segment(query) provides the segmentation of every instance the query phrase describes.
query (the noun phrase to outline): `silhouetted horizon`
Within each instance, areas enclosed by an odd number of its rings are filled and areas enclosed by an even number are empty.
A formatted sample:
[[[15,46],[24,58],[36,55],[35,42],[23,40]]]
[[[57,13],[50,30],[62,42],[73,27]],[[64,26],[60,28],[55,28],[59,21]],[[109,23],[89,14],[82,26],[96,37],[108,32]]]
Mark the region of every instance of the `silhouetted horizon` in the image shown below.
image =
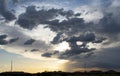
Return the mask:
[[[76,73],[77,72],[84,73],[88,72],[87,73],[95,72],[99,72],[108,73],[106,72],[110,73],[108,72],[115,73],[120,73],[120,71],[110,70],[102,71],[104,70],[92,70],[90,71],[75,71],[71,72],[67,71],[46,71],[40,72],[36,72],[34,73],[38,73],[51,72],[58,72],[71,73]],[[33,74],[31,72],[19,71],[3,71],[5,72],[0,72],[1,73],[30,73]]]
[[[35,73],[21,72],[23,71],[19,72],[21,71],[17,72],[18,71],[14,72],[15,71],[11,72],[4,72],[0,73],[0,76],[14,76],[12,75],[17,76],[23,76],[21,75],[28,76],[80,76],[78,75],[87,76],[85,75],[90,76],[94,76],[92,75],[97,76],[120,76],[120,72],[118,72],[113,70],[103,71],[105,72],[101,71],[97,71],[93,70],[92,71],[86,72],[82,72],[78,71],[74,72],[70,72],[56,71],[50,71],[52,72],[48,71]]]

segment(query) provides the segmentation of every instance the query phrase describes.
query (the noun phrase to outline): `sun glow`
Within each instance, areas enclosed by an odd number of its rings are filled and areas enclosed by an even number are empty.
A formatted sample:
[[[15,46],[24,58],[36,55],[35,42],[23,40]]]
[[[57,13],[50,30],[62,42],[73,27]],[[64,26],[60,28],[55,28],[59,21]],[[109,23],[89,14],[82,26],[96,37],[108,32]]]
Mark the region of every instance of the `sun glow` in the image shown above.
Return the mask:
[[[65,70],[65,66],[64,65],[69,61],[67,60],[47,60],[49,61],[43,60],[34,60],[32,59],[28,60],[30,59],[25,59],[25,61],[26,61],[28,62],[23,62],[24,60],[19,60],[19,63],[17,64],[14,63],[15,66],[13,67],[13,71],[21,71],[33,73],[39,72],[50,71],[64,71]],[[32,67],[31,65],[32,63]],[[7,65],[6,67],[8,67]],[[3,67],[2,69],[4,69]]]
[[[68,43],[64,41],[65,42],[63,42],[59,44],[54,46],[54,50],[60,51],[61,52],[67,50],[71,49],[70,48]]]

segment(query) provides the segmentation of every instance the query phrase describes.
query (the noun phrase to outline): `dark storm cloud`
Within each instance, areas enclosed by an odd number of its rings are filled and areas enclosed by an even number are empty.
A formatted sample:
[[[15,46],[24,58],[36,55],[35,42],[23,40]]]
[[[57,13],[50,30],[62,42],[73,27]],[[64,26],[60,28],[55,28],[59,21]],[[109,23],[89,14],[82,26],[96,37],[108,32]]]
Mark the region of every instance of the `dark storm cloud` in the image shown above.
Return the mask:
[[[81,15],[82,14],[78,13],[74,15],[76,16],[76,17]]]
[[[16,19],[15,15],[9,11],[4,11],[6,12],[2,12],[2,16],[5,17],[6,20],[11,21]]]
[[[7,35],[0,35],[0,45],[5,45],[9,43],[5,40],[7,37]]]
[[[19,37],[11,39],[10,38],[9,43],[17,42],[15,41],[19,40]]]
[[[71,57],[79,55],[83,53],[85,53],[89,54],[87,57],[95,53],[90,53],[95,50],[97,49],[95,48],[93,48],[89,49],[87,44],[90,42],[93,42],[94,40],[94,44],[96,42],[97,43],[101,43],[102,41],[102,37],[100,42],[99,40],[99,42],[95,40],[97,39],[94,33],[89,33],[91,32],[87,33],[89,32],[85,33],[84,33],[77,37],[73,36],[75,37],[71,37],[67,39],[64,39],[65,42],[66,40],[69,44],[70,49],[71,48],[70,50],[66,50],[65,52],[59,53],[59,54],[58,58],[63,59],[67,59],[65,58],[69,59]],[[56,41],[54,41],[58,43],[60,39],[59,40],[60,36],[57,36],[62,34],[58,34],[55,38],[58,40]],[[83,43],[81,45],[77,45],[77,41],[81,41]]]
[[[83,57],[88,58],[94,54],[94,52],[90,52],[88,53]]]
[[[52,55],[52,53],[45,53],[40,56],[47,57],[51,57]]]
[[[59,51],[55,51],[53,52],[47,52],[42,54],[41,56],[46,57],[50,57],[55,56],[59,57],[57,55],[58,53],[60,56],[60,52]]]
[[[35,52],[39,51],[39,49],[32,49],[31,52]]]
[[[8,37],[6,36],[8,35],[0,35],[0,40],[2,40]]]
[[[53,54],[54,55],[58,54],[60,52],[58,51],[54,51]]]
[[[67,66],[69,66],[69,70],[71,67],[71,69],[76,68],[84,68],[84,66],[82,65],[86,64],[86,68],[93,68],[108,69],[106,70],[110,69],[119,70],[120,66],[119,64],[120,64],[119,58],[120,59],[119,57],[120,51],[119,52],[120,47],[118,46],[119,47],[104,48],[100,49],[100,51],[96,53],[94,52],[90,52],[84,56],[83,57],[79,55],[80,56],[75,56],[69,59],[70,60],[74,62],[74,61],[77,63],[73,63]]]
[[[97,67],[107,69],[119,69],[120,67],[120,65],[118,64],[113,63],[109,63],[105,62],[106,63],[102,62],[96,62],[93,66],[93,67]],[[91,65],[90,67],[92,67]]]
[[[119,50],[120,48],[118,45],[117,47],[106,48],[100,49],[104,51],[101,51],[97,56],[96,54],[95,60],[97,61],[93,64],[94,68],[95,66],[100,68],[113,69],[119,69],[120,67],[119,63],[120,64],[119,58],[120,60],[119,56],[120,52]],[[103,58],[104,56],[104,60]],[[97,60],[98,59],[100,60]]]
[[[64,33],[58,33],[51,42],[52,44],[56,44],[61,42],[60,37],[61,39],[61,35]]]
[[[10,44],[17,41],[19,38],[15,38],[8,40],[4,40],[9,36],[7,35],[0,35],[0,45],[3,45]]]
[[[94,33],[84,33],[86,34],[82,34],[78,37],[72,37],[67,41],[70,42],[75,42],[79,41],[86,42],[90,42],[94,41],[96,37],[95,37]]]
[[[97,49],[95,48],[90,48],[92,49],[87,48],[90,46],[86,45],[90,42],[95,43],[101,43],[106,39],[104,38],[97,38],[94,33],[86,33],[82,34],[80,36],[76,37],[75,36],[65,40],[69,43],[69,47],[72,48],[70,50],[66,50],[63,54],[61,54],[62,59],[63,58],[67,57],[66,58],[73,56],[79,55],[83,53],[87,53],[86,57],[87,55],[87,57],[92,55],[93,54],[95,53],[91,52]],[[83,43],[81,45],[77,45],[77,42],[80,41]]]
[[[103,37],[100,37],[100,38],[95,35],[96,34],[91,32],[87,32],[82,34],[81,34],[78,36],[77,37],[75,36],[63,39],[64,40],[59,39],[61,38],[61,34],[63,33],[58,33],[54,39],[53,40],[54,44],[57,44],[63,42],[61,41],[65,41],[69,43],[69,47],[72,48],[70,50],[66,50],[66,51],[58,54],[61,55],[57,57],[60,58],[64,59],[65,57],[65,59],[71,57],[82,54],[83,53],[87,53],[86,57],[88,57],[92,55],[93,53],[94,55],[93,51],[97,49],[95,48],[91,48],[90,50],[88,45],[87,45],[89,42],[98,44],[103,42],[103,41],[107,39]],[[77,44],[78,40],[79,41],[83,43],[80,45]]]
[[[120,7],[120,6],[116,8],[113,8],[110,10],[114,9],[114,10],[110,12],[104,13],[104,17],[102,18],[98,24],[100,28],[97,29],[98,31],[104,33],[108,34],[112,35],[110,34],[115,35],[116,35],[120,33],[120,16],[119,18],[120,12],[119,14],[120,10],[119,11]]]
[[[93,33],[90,32],[84,33],[79,36],[76,37],[76,36],[71,37],[67,39],[67,38],[63,40],[66,41],[69,43],[70,47],[74,49],[75,48],[84,47],[88,47],[86,46],[89,42],[96,43],[101,43],[107,38],[101,37],[102,38],[95,37],[97,36]],[[78,40],[79,41],[83,43],[81,45],[77,45]]]
[[[49,26],[51,29],[57,31],[57,27],[56,29],[57,26],[59,30],[60,28],[58,27],[61,27],[61,29],[65,27],[65,26],[62,25],[67,25],[67,27],[70,27],[68,25],[73,25],[74,24],[79,25],[81,23],[81,19],[79,18],[73,18],[71,19],[69,18],[75,15],[73,11],[72,10],[64,11],[64,9],[54,9],[54,8],[47,10],[42,9],[42,10],[37,11],[35,8],[35,6],[29,6],[26,8],[26,12],[20,15],[18,20],[17,23],[22,27],[28,29],[32,29],[38,25],[39,24],[48,24],[52,26]],[[60,20],[51,20],[57,17],[59,15],[66,17],[68,20],[69,21],[65,20],[61,22],[58,21]]]
[[[85,43],[89,42],[100,43],[106,39],[103,38],[98,38],[100,39],[96,38],[96,37],[94,33],[87,33],[81,34],[81,35],[77,37],[75,36],[69,38],[65,38],[61,35],[64,33],[58,33],[51,42],[53,44],[57,44],[63,42],[61,41],[73,42],[77,43],[75,42],[80,41]],[[63,37],[63,38],[62,39],[62,37]]]
[[[17,41],[19,38],[15,38],[8,40],[4,40],[9,36],[7,35],[0,35],[0,45],[3,45],[10,44]]]
[[[70,50],[66,50],[65,52],[61,54],[59,58],[62,59],[69,59],[71,57],[79,55],[83,53],[91,52],[92,51],[97,49],[94,48],[90,49],[83,47],[85,48],[75,48]]]
[[[15,19],[16,19],[15,15],[11,12],[8,10],[7,9],[7,0],[0,0],[0,13],[6,20],[11,21]]]
[[[112,33],[119,33],[120,31],[120,23],[119,25],[117,21],[116,23],[116,21],[113,17],[112,19],[112,14],[109,14],[105,15],[105,17],[103,19],[102,18],[100,22],[103,27],[101,31],[106,32],[111,34]]]
[[[0,45],[7,45],[8,43],[8,41],[4,40],[0,40]]]
[[[94,43],[101,43],[107,39],[107,38],[100,37],[102,38],[97,38],[97,39],[92,42]]]
[[[46,21],[45,23],[50,25],[48,27],[53,31],[57,32],[62,31],[60,32],[64,31],[65,32],[66,31],[70,33],[70,34],[74,32],[74,34],[77,33],[79,33],[77,32],[83,29],[85,29],[86,25],[84,22],[85,21],[81,18],[71,18],[67,20],[63,20],[62,22],[59,22],[59,20]]]
[[[29,39],[31,40],[27,40],[24,44],[25,45],[31,45],[36,41],[33,39]]]

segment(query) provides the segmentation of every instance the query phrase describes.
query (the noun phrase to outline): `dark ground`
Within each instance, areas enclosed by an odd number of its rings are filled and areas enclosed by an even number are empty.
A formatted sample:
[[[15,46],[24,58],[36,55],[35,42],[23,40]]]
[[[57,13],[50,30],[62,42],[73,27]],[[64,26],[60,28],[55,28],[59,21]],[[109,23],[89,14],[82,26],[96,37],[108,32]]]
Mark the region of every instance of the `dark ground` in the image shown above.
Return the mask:
[[[38,73],[30,74],[32,73],[18,72],[6,72],[0,73],[0,76],[120,76],[120,72],[110,71],[105,72],[99,71],[83,72],[71,72],[73,73],[67,72],[62,72],[58,71],[60,72],[46,72]]]

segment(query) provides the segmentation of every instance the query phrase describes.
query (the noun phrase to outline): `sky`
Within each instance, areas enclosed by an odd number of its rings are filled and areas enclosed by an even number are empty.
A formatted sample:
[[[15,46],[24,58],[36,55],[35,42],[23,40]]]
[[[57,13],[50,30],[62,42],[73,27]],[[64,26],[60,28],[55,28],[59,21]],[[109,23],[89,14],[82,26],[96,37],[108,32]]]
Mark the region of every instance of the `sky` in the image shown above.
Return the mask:
[[[0,72],[9,71],[10,71],[11,59],[13,62],[13,71],[21,71],[35,73],[35,72],[52,71],[64,71],[68,72],[79,71],[83,71],[85,70],[85,66],[86,64],[86,69],[87,71],[96,70],[103,70],[101,71],[109,70],[113,70],[120,71],[120,55],[119,57],[120,51],[120,0],[0,0],[0,69],[1,67]]]

